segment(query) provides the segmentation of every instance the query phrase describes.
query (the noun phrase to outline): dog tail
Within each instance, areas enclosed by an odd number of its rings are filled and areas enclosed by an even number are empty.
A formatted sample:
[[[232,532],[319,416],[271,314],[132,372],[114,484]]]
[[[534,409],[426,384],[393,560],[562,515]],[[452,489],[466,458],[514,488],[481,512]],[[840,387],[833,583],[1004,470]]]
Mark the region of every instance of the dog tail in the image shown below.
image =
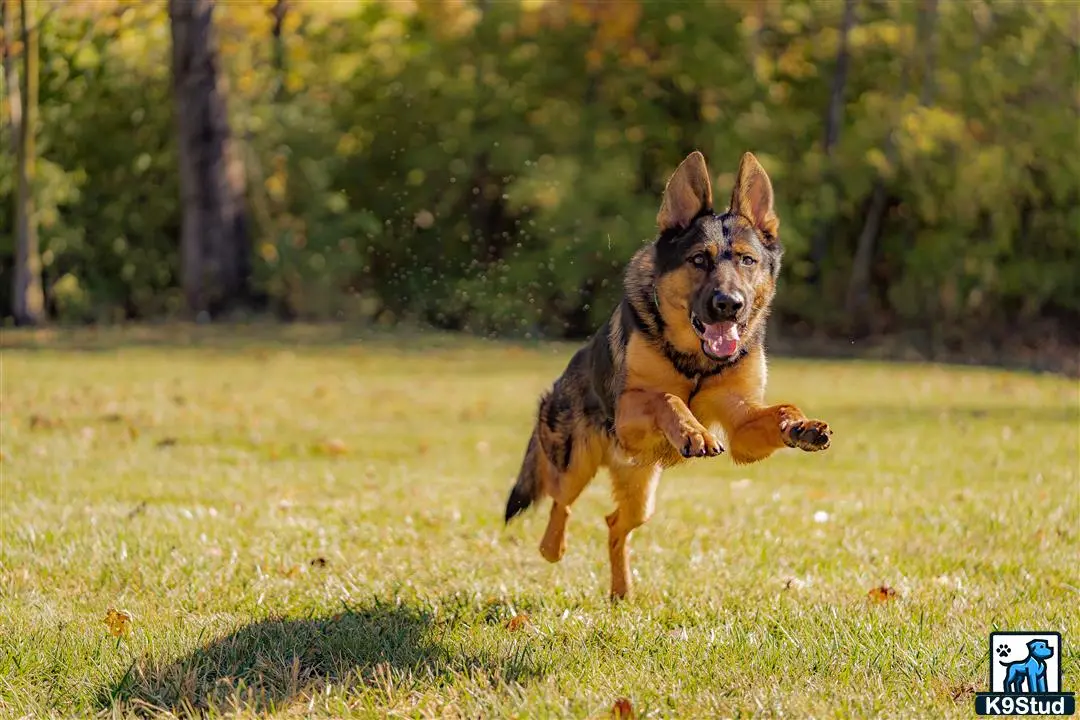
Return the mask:
[[[541,464],[548,461],[539,442],[537,431],[535,428],[528,444],[523,462],[515,484],[508,498],[505,513],[505,523],[509,523],[513,518],[527,510],[540,496],[543,490],[543,479],[541,475]]]

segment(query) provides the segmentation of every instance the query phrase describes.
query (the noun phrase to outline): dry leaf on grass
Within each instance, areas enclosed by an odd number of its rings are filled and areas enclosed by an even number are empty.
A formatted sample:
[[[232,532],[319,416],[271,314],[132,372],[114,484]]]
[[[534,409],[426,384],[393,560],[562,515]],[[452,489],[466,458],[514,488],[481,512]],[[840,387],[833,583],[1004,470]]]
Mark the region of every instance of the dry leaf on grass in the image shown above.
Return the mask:
[[[109,634],[115,637],[120,638],[126,636],[130,630],[131,616],[129,613],[113,608],[109,608],[103,621],[107,625]]]
[[[336,438],[327,441],[322,444],[321,447],[322,452],[332,456],[337,456],[344,455],[349,451],[343,440]]]
[[[30,415],[29,425],[30,429],[51,429],[64,426],[64,421],[61,419],[56,419],[47,417],[37,414]]]
[[[611,710],[611,716],[617,720],[632,720],[636,717],[631,702],[626,698],[618,698],[615,702]]]
[[[868,598],[871,602],[884,603],[896,598],[897,594],[896,590],[884,584],[868,591]]]
[[[524,613],[520,613],[515,615],[508,621],[506,626],[509,631],[514,632],[526,628],[531,623],[528,615]]]

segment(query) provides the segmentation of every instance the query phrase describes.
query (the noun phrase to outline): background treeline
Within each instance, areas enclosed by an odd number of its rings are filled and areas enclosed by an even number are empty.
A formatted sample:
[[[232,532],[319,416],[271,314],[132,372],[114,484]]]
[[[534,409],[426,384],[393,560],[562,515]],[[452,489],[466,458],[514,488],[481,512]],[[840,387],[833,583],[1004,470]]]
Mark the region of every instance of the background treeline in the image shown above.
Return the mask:
[[[754,150],[776,185],[787,259],[776,319],[787,332],[825,335],[904,334],[941,347],[1076,340],[1080,319],[1080,68],[1080,17],[1074,3],[968,0],[721,1],[700,3],[547,1],[335,2],[316,0],[217,0],[45,2],[1,0],[4,10],[4,135],[0,169],[0,283],[16,290],[0,298],[0,313],[29,322],[146,319],[241,310],[290,318],[404,320],[501,335],[580,336],[595,328],[618,298],[621,267],[650,236],[664,179],[686,152],[700,147],[710,160],[722,203],[741,152]],[[39,257],[43,313],[23,313],[26,268]],[[23,254],[20,212],[38,236]],[[20,194],[28,151],[34,166]]]

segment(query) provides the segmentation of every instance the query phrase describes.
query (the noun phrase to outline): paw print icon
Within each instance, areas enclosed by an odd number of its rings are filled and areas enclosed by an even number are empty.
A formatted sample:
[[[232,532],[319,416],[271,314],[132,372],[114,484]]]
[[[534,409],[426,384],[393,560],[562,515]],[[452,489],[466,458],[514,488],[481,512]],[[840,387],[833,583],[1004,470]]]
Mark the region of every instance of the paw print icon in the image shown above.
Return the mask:
[[[1010,652],[1008,645],[1002,644],[997,646],[996,651],[997,655],[1001,658],[1007,657]]]

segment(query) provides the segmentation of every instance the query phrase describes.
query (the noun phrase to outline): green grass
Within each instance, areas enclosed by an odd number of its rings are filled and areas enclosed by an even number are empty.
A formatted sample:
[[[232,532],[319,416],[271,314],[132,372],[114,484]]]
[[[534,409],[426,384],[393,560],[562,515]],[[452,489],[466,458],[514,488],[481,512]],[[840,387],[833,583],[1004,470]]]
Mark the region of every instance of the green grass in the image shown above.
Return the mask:
[[[973,717],[972,692],[987,689],[988,633],[994,629],[1057,629],[1064,634],[1065,690],[1080,690],[1080,519],[1077,384],[1072,380],[979,369],[778,359],[771,365],[770,399],[794,402],[835,428],[833,448],[816,456],[787,450],[755,466],[735,467],[724,455],[667,472],[660,489],[657,516],[631,539],[637,591],[629,603],[609,607],[605,514],[610,510],[606,477],[600,476],[575,507],[566,559],[552,567],[536,551],[547,507],[504,530],[500,515],[531,426],[537,394],[555,378],[573,349],[566,345],[529,347],[427,335],[338,342],[337,331],[296,329],[231,339],[230,332],[185,332],[186,343],[159,342],[156,334],[56,336],[35,348],[33,336],[6,331],[2,361],[2,565],[0,569],[0,713],[5,717],[177,714],[304,716],[603,717],[618,697],[627,697],[640,717]],[[102,619],[110,606],[132,614],[131,632],[118,641]],[[898,592],[890,601],[872,604],[866,593],[884,583]],[[507,620],[522,612],[530,618],[523,628],[508,630]]]

